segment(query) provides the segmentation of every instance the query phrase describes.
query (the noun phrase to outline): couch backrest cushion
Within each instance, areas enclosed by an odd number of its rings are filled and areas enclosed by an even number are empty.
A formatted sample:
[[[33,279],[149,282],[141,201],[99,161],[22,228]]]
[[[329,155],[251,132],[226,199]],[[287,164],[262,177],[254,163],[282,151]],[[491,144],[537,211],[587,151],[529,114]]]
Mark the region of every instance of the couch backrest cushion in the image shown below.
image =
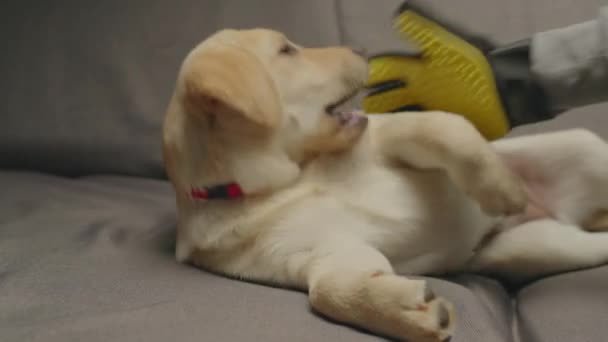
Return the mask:
[[[304,45],[315,46],[343,43],[366,48],[372,52],[398,48],[411,49],[397,38],[390,26],[390,17],[403,0],[313,0],[299,1],[277,0],[114,0],[92,1],[64,0],[46,1],[24,0],[5,0],[0,3],[0,39],[3,43],[0,60],[0,168],[24,168],[75,176],[94,173],[114,173],[143,176],[163,177],[161,156],[161,123],[180,62],[192,47],[214,31],[224,27],[245,28],[262,26],[282,30],[295,41]],[[541,0],[518,2],[498,0],[427,0],[430,5],[460,24],[488,34],[500,42],[527,37],[534,32],[593,18],[599,5],[597,0]]]
[[[501,0],[457,0],[453,1],[437,0],[418,0],[446,19],[466,29],[486,34],[495,41],[504,43],[528,37],[536,32],[572,24],[596,18],[598,14],[600,3],[607,0],[550,0],[507,1]],[[339,14],[342,19],[341,26],[345,43],[365,47],[373,53],[388,49],[412,49],[413,47],[404,44],[392,30],[390,18],[405,0],[382,0],[378,1],[360,0],[337,0],[337,7]]]
[[[219,0],[115,0],[93,1],[61,0],[54,1],[8,0],[0,4],[0,41],[4,42],[0,56],[0,119],[0,168],[23,168],[74,176],[95,173],[114,173],[144,176],[163,176],[161,157],[161,121],[173,87],[178,67],[188,50],[217,29],[227,27],[243,28],[259,26],[271,27],[285,32],[295,40],[310,45],[338,44],[339,38],[334,1],[320,0],[295,1],[275,0],[251,1]]]

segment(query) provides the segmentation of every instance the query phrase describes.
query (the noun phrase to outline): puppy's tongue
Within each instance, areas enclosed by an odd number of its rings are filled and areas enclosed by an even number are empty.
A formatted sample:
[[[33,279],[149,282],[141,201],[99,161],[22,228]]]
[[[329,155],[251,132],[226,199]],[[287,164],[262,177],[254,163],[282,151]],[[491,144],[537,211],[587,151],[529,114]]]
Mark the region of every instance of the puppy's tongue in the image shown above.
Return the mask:
[[[341,111],[337,113],[337,118],[341,125],[348,126],[356,125],[357,124],[363,121],[367,121],[367,117],[365,116],[364,112],[357,110],[352,110],[348,111]]]

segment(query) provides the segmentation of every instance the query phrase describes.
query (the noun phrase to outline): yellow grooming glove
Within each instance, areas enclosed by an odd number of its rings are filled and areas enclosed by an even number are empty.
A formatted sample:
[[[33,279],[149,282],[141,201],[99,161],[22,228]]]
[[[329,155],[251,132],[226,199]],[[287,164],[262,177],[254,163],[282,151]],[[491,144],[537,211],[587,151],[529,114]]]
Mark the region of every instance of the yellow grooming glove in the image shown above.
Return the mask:
[[[483,52],[470,42],[450,31],[415,7],[408,1],[401,8],[394,20],[394,26],[401,37],[416,44],[420,49],[420,54],[412,55],[389,53],[378,55],[369,60],[369,93],[363,101],[363,109],[369,114],[415,110],[440,110],[459,114],[471,121],[488,141],[505,136],[510,131],[511,126],[499,92],[492,67]]]

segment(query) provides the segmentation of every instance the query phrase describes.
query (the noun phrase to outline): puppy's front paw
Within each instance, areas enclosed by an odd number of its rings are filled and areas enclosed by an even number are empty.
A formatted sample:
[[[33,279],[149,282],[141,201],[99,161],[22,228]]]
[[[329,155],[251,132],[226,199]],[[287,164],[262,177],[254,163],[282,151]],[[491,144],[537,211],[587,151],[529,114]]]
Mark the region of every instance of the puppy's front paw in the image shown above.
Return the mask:
[[[478,202],[484,212],[492,216],[508,216],[523,213],[528,203],[528,198],[521,181],[505,166],[501,164],[480,169],[477,177],[471,178],[469,187],[471,194]]]
[[[419,342],[445,342],[450,340],[454,327],[454,310],[452,305],[444,299],[436,296],[429,288],[427,282],[422,280],[413,280],[393,275],[386,275],[371,280],[369,284],[369,294],[375,296],[370,299],[371,308],[375,311],[370,313],[381,320],[377,323],[381,326],[379,330],[408,341]]]

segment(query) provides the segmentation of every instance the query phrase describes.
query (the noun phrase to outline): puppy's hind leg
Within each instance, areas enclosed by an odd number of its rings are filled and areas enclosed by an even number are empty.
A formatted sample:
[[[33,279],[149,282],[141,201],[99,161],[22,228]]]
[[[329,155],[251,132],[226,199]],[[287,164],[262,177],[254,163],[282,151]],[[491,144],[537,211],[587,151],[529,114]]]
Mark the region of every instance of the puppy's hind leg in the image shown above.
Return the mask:
[[[590,231],[608,231],[608,144],[594,133],[584,130],[577,129],[506,139],[494,142],[493,145],[502,157],[523,180],[532,196],[552,217],[560,221],[570,223]]]
[[[358,326],[374,332],[404,340],[420,342],[443,342],[449,340],[453,329],[453,307],[444,300],[435,296],[429,288],[425,280],[413,280],[395,275],[387,259],[379,252],[372,247],[361,244],[332,244],[326,251],[320,249],[314,253],[320,255],[311,265],[308,274],[309,298],[313,309],[339,322]]]
[[[500,233],[481,249],[471,262],[470,266],[472,271],[497,275],[513,282],[520,282],[547,275],[601,265],[608,262],[608,233],[594,233],[582,230],[577,226],[563,223],[549,219],[529,222]]]

